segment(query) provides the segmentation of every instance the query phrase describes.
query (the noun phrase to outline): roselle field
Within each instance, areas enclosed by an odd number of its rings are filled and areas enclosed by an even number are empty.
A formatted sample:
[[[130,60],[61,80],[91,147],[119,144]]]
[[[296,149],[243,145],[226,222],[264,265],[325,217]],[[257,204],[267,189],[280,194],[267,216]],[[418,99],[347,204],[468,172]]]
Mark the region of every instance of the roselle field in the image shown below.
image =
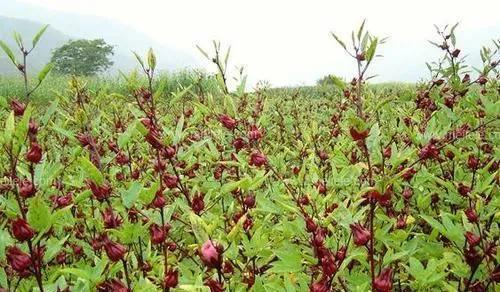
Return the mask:
[[[25,63],[43,40],[43,35],[17,37],[18,48],[0,43],[4,52],[18,72],[18,77],[0,77],[0,146],[0,291],[361,291],[500,291],[499,238],[500,207],[499,184],[500,43],[496,41],[480,51],[483,67],[472,69],[456,44],[454,26],[439,29],[432,45],[443,57],[428,64],[432,77],[416,84],[369,84],[380,46],[390,46],[361,27],[353,32],[352,39],[333,35],[332,41],[344,48],[358,74],[347,80],[329,76],[314,87],[272,88],[264,82],[247,91],[243,74],[236,76],[237,87],[228,89],[230,58],[219,42],[210,50],[201,49],[217,74],[190,71],[162,74],[156,71],[157,57],[153,51],[137,53],[138,71],[111,78],[64,76],[51,72],[52,64],[34,72]]]

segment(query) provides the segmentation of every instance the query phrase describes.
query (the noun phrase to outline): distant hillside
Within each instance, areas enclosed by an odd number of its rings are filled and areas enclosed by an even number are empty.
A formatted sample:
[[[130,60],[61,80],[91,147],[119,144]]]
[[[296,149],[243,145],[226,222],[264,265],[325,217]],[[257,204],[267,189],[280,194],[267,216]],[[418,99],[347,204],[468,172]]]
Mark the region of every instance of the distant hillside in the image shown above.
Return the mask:
[[[7,43],[16,54],[17,52],[17,46],[13,38],[13,32],[17,31],[23,36],[23,40],[26,45],[30,45],[33,36],[38,32],[42,25],[42,24],[31,21],[0,16],[0,39]],[[37,49],[33,52],[28,61],[29,67],[37,70],[43,67],[50,59],[52,50],[68,41],[69,37],[49,26],[42,39],[37,46]],[[0,53],[0,74],[12,74],[17,72],[10,61],[2,51]],[[17,54],[18,59],[21,54]]]
[[[149,47],[153,47],[159,58],[158,69],[172,70],[196,66],[193,57],[181,51],[164,47],[143,35],[118,23],[92,16],[79,16],[74,18],[60,15],[51,19],[43,19],[38,22],[30,20],[0,16],[0,39],[7,42],[14,51],[16,45],[12,37],[13,31],[17,31],[23,36],[25,43],[30,44],[32,36],[47,22],[50,26],[39,43],[36,50],[30,56],[29,65],[36,71],[51,59],[52,50],[62,45],[69,40],[82,38],[89,39],[102,38],[108,43],[115,47],[115,54],[113,57],[114,65],[109,72],[114,74],[117,70],[128,71],[137,67],[137,60],[133,57],[132,50],[142,54],[146,52]],[[10,75],[17,72],[3,52],[0,52],[0,74]]]
[[[34,20],[41,25],[46,23],[50,24],[53,30],[58,30],[61,34],[66,35],[66,39],[91,39],[102,38],[108,43],[115,46],[115,55],[114,59],[115,65],[112,71],[116,71],[118,69],[126,71],[135,68],[137,63],[131,51],[136,51],[144,55],[151,46],[158,55],[158,68],[171,70],[180,69],[187,67],[198,67],[202,64],[199,64],[196,57],[182,50],[176,48],[175,44],[167,43],[160,43],[154,40],[145,34],[121,22],[103,17],[51,10],[41,6],[14,1],[0,1],[6,3],[1,3],[0,16],[0,31],[5,30],[3,22],[3,19],[17,18],[16,21],[25,21],[32,24]],[[48,37],[44,40],[51,47],[56,47],[62,43],[54,45]]]

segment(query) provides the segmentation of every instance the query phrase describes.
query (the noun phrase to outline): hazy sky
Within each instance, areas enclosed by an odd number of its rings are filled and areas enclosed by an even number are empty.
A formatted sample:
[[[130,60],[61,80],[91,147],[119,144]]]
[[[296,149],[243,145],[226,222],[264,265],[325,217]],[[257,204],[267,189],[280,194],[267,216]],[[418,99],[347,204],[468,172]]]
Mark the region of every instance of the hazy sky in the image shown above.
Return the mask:
[[[163,44],[174,44],[179,48],[196,53],[195,43],[207,48],[213,38],[232,45],[232,64],[245,65],[252,80],[268,80],[274,85],[310,84],[323,75],[331,72],[348,78],[354,66],[329,35],[330,30],[349,40],[351,30],[357,27],[363,19],[367,18],[367,27],[374,35],[391,37],[380,51],[384,56],[373,69],[380,75],[377,81],[398,80],[415,80],[419,77],[427,77],[424,61],[435,58],[435,51],[427,42],[434,34],[433,24],[461,23],[458,29],[458,45],[463,44],[465,52],[475,56],[481,45],[488,44],[489,39],[500,38],[500,0],[463,1],[459,0],[380,1],[370,0],[344,1],[286,0],[255,0],[249,1],[229,0],[30,0],[17,0],[21,2],[39,5],[55,10],[101,16],[119,21],[131,26]]]

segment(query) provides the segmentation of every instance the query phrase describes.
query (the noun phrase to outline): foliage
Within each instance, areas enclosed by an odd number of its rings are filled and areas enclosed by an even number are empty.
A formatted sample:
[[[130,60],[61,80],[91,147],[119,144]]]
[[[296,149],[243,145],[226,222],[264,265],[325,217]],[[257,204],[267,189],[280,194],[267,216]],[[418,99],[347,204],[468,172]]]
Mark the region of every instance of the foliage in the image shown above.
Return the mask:
[[[500,280],[498,244],[499,238],[499,96],[499,46],[480,51],[485,65],[472,74],[457,50],[453,27],[437,31],[443,58],[429,67],[433,79],[414,86],[369,86],[367,73],[382,40],[368,34],[362,24],[349,46],[335,35],[360,70],[350,83],[339,80],[332,86],[292,89],[271,89],[263,84],[250,94],[241,90],[226,92],[227,72],[222,68],[215,77],[194,78],[195,82],[171,86],[169,75],[163,78],[155,71],[156,57],[152,49],[144,56],[136,55],[142,71],[123,76],[122,83],[74,77],[45,105],[10,98],[1,103],[0,168],[2,179],[0,202],[0,288],[15,291],[205,291],[393,291],[492,291]],[[214,65],[227,67],[227,61],[214,60]]]
[[[113,46],[109,45],[102,39],[87,40],[83,39],[72,40],[58,48],[54,50],[51,61],[55,66],[55,70],[57,73],[81,76],[90,76],[106,70],[113,65],[113,61],[109,57],[113,55]]]

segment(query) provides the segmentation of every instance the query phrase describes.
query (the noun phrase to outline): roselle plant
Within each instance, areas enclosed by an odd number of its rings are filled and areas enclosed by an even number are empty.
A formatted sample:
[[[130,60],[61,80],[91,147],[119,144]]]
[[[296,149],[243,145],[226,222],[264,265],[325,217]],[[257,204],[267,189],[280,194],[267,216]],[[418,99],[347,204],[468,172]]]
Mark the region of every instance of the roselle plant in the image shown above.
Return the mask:
[[[87,79],[71,77],[66,88],[55,92],[50,104],[33,106],[33,94],[50,70],[44,68],[33,84],[25,61],[32,49],[27,49],[19,35],[15,36],[24,61],[20,63],[3,42],[2,48],[20,72],[22,82],[26,84],[25,96],[11,96],[0,112],[4,126],[0,136],[0,291],[314,291],[494,291],[500,280],[497,245],[499,240],[498,211],[498,135],[500,42],[481,49],[482,68],[470,68],[455,36],[457,26],[438,28],[432,44],[444,55],[435,63],[429,63],[430,80],[411,86],[379,87],[369,84],[372,66],[385,39],[370,34],[363,23],[348,43],[331,34],[352,60],[357,72],[348,82],[333,76],[331,84],[317,89],[274,89],[260,82],[252,92],[245,92],[246,76],[241,68],[235,78],[231,78],[229,49],[224,53],[219,42],[214,42],[214,55],[200,49],[215,68],[218,90],[203,88],[203,77],[193,79],[193,84],[168,91],[168,78],[161,78],[153,49],[144,56],[135,53],[139,70],[123,76],[123,87],[119,92],[90,86]],[[33,39],[34,48],[45,28]],[[236,80],[236,90],[231,90],[230,80]]]

